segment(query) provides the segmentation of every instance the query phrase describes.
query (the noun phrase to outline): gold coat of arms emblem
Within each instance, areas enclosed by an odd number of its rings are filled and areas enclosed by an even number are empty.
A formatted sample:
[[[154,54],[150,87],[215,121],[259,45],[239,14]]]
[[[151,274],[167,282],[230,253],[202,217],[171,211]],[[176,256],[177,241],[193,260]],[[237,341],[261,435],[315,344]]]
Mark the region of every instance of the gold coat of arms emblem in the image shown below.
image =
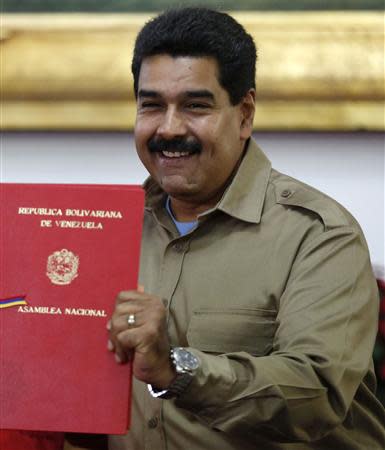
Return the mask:
[[[46,274],[53,284],[60,285],[67,285],[71,283],[78,275],[79,261],[79,257],[70,251],[66,249],[62,249],[61,251],[56,251],[48,257],[47,264],[47,270]]]

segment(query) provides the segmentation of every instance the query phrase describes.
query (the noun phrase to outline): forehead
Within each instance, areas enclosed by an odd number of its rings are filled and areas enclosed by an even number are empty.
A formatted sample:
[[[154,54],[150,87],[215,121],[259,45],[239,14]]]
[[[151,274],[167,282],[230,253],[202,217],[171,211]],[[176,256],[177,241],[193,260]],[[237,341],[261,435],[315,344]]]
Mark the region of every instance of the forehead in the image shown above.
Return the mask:
[[[195,89],[209,89],[214,92],[219,92],[224,89],[219,85],[218,76],[219,72],[217,63],[214,58],[206,57],[174,57],[165,54],[161,54],[145,58],[142,63],[138,83],[139,89],[150,90],[154,90],[161,93],[170,90],[174,92]]]

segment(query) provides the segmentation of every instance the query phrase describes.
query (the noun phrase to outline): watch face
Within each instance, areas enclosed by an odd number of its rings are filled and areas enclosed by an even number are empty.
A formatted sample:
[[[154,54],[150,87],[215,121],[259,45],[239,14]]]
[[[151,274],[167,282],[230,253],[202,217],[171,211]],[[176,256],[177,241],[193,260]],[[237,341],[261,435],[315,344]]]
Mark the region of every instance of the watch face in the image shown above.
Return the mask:
[[[197,357],[190,352],[183,348],[174,348],[173,353],[173,355],[176,365],[188,371],[195,370],[199,367],[199,361]]]

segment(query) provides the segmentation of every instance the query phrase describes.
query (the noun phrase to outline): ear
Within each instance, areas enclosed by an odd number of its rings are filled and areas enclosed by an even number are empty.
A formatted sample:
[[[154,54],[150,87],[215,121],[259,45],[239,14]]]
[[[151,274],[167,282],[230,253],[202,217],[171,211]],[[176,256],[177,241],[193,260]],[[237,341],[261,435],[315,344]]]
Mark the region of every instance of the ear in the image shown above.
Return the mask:
[[[256,94],[255,89],[250,89],[242,99],[240,105],[241,118],[240,131],[240,136],[241,140],[247,140],[251,136],[253,129],[253,124],[255,109],[255,102]]]

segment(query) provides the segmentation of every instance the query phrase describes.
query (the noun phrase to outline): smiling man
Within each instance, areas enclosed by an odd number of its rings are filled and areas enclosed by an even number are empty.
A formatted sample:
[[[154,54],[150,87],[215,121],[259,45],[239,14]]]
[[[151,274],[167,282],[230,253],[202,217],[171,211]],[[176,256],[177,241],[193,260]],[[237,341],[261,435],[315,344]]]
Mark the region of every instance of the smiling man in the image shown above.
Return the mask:
[[[134,375],[132,425],[126,436],[109,436],[109,450],[303,450],[307,449],[356,450],[382,450],[384,442],[384,410],[374,396],[375,384],[371,356],[377,327],[378,297],[365,240],[357,223],[340,205],[318,191],[272,169],[268,159],[251,138],[255,98],[255,45],[242,26],[226,14],[197,7],[167,11],[146,24],[137,38],[132,66],[137,102],[135,141],[139,157],[151,175],[145,184],[147,200],[144,221],[139,290],[120,292],[109,326],[110,332],[109,348],[121,365],[132,359]]]
[[[232,105],[228,93],[220,84],[218,62],[211,56],[200,57],[182,56],[176,57],[165,54],[158,54],[144,59],[141,65],[138,87],[138,108],[135,132],[136,144],[139,156],[153,178],[170,197],[173,212],[178,220],[195,220],[199,215],[212,207],[219,201],[231,179],[241,159],[246,141],[251,135],[255,93],[253,89],[249,89],[239,103]]]

